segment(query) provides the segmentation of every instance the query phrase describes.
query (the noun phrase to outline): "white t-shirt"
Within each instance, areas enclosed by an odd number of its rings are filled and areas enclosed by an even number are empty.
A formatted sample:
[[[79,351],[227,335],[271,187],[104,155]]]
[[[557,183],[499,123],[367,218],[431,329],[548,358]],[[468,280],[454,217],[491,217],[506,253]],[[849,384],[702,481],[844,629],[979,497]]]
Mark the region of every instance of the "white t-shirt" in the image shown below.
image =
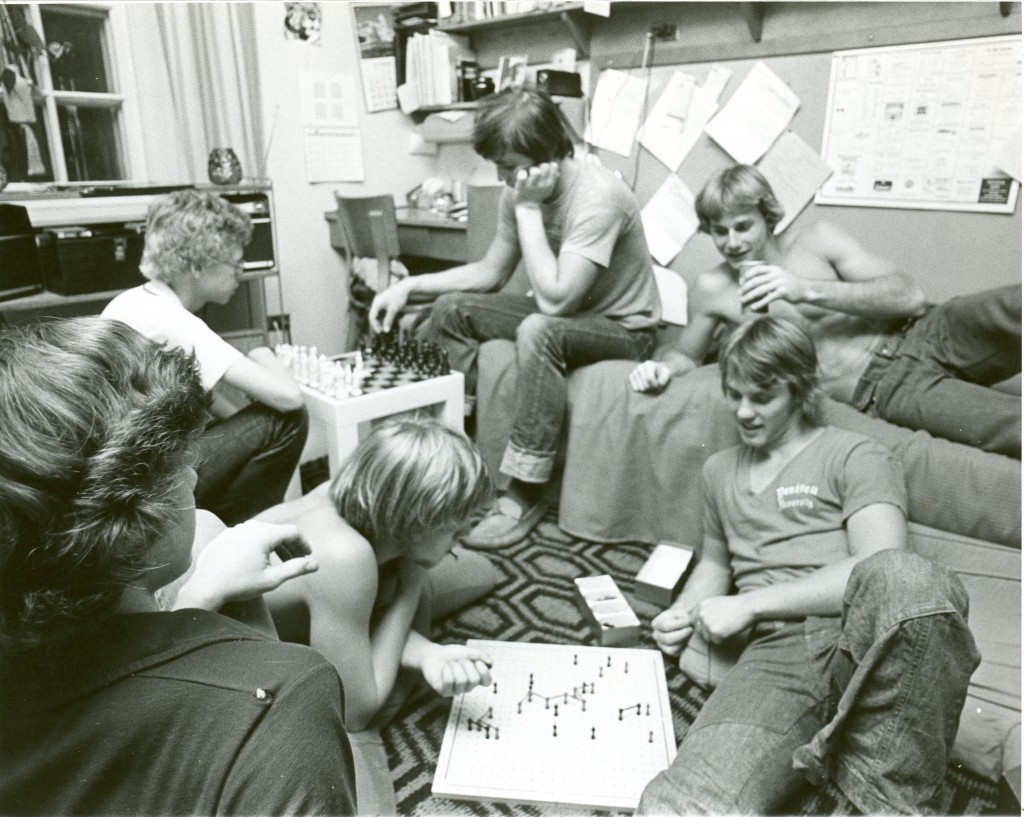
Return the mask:
[[[220,381],[230,366],[243,356],[241,352],[229,344],[208,326],[202,319],[185,309],[175,292],[162,281],[149,281],[144,284],[119,294],[103,310],[102,317],[122,321],[151,340],[169,348],[179,348],[195,354],[199,364],[203,386],[208,392]]]

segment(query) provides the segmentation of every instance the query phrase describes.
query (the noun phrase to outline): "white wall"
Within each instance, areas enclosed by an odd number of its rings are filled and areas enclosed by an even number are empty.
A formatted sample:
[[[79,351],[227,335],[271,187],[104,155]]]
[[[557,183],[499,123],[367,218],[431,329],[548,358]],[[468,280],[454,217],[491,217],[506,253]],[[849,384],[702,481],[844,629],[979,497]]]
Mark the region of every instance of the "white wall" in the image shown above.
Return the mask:
[[[325,353],[342,352],[346,332],[347,306],[346,272],[340,257],[331,247],[324,212],[334,209],[334,190],[353,195],[392,194],[400,204],[406,192],[429,176],[485,182],[495,180],[493,168],[474,154],[469,146],[444,146],[437,157],[409,155],[407,147],[414,123],[396,110],[367,114],[361,91],[357,44],[349,2],[324,2],[320,46],[284,38],[283,20],[284,4],[279,2],[253,3],[257,35],[258,66],[266,137],[274,128],[266,171],[274,187],[283,304],[278,303],[275,282],[267,282],[269,310],[290,313],[294,341],[316,346]],[[363,183],[310,183],[306,181],[300,86],[302,72],[342,73],[356,84],[365,173]],[[175,128],[171,98],[164,80],[163,57],[153,3],[136,3],[127,7],[147,164],[147,182],[178,183],[190,181]],[[256,173],[254,168],[244,168],[247,175]]]
[[[356,39],[348,2],[324,2],[321,43],[318,47],[298,40],[283,39],[283,3],[255,3],[260,77],[266,130],[276,121],[267,171],[274,185],[285,311],[291,314],[293,339],[298,343],[314,345],[329,354],[343,350],[347,310],[344,267],[338,254],[330,246],[325,211],[334,209],[334,190],[356,195],[393,194],[400,203],[406,192],[427,176],[439,174],[438,158],[410,155],[406,148],[414,124],[397,110],[367,113],[361,91]],[[364,183],[307,183],[305,173],[299,75],[305,71],[345,74],[357,83],[365,174]]]

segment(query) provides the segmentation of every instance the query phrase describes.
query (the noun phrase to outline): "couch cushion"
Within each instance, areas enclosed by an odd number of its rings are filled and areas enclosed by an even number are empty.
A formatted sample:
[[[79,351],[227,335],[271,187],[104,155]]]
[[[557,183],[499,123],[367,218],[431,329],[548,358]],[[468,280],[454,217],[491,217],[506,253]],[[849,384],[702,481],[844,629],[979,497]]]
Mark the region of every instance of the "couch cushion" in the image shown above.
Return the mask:
[[[1020,552],[918,525],[910,525],[911,545],[916,552],[946,565],[958,573],[970,597],[969,625],[982,656],[982,663],[972,676],[952,758],[976,773],[994,780],[1020,764],[1021,698],[1021,569]]]
[[[673,380],[661,395],[637,394],[625,382],[636,363],[613,359],[577,369],[568,377],[570,412],[559,524],[568,532],[595,542],[644,541],[652,544],[668,539],[698,546],[702,537],[699,475],[704,460],[714,452],[739,441],[720,388],[717,366],[705,366]],[[891,449],[904,466],[908,493],[908,513],[911,521],[998,544],[1021,548],[1021,462],[887,423],[828,399],[824,408],[828,423],[873,437]],[[515,346],[507,340],[485,342],[480,349],[477,415],[478,444],[495,475],[511,430],[511,414],[516,384]]]

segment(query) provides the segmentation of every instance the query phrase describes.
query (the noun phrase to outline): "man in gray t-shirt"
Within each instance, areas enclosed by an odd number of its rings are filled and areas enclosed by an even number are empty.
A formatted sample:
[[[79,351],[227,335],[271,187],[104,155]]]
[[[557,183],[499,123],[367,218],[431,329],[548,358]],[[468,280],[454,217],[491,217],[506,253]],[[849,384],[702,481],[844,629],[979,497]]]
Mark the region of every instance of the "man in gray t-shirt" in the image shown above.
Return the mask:
[[[781,318],[764,316],[741,326],[731,337],[720,358],[723,391],[733,410],[742,445],[713,454],[704,466],[705,532],[700,561],[677,600],[653,620],[654,638],[665,653],[678,656],[694,633],[715,644],[734,638],[747,643],[735,666],[727,671],[689,729],[672,765],[647,785],[636,814],[766,814],[781,811],[803,780],[834,783],[860,813],[930,813],[941,807],[942,786],[970,676],[981,658],[967,625],[967,594],[958,578],[942,566],[908,552],[903,476],[889,452],[866,436],[820,424],[821,393],[815,344],[799,326]]]
[[[432,309],[432,329],[439,342],[448,349],[453,366],[467,374],[467,393],[475,388],[476,355],[480,342],[498,338],[515,339],[517,348],[518,386],[511,437],[500,470],[513,478],[508,493],[463,542],[472,547],[496,548],[521,540],[537,524],[545,511],[544,488],[550,477],[566,408],[566,374],[569,369],[607,359],[643,359],[653,348],[661,308],[636,198],[626,185],[605,169],[574,158],[571,138],[557,105],[543,93],[525,90],[511,90],[483,99],[475,121],[474,148],[497,165],[498,175],[507,186],[501,199],[497,233],[483,259],[439,273],[407,277],[376,296],[369,312],[374,331],[388,331],[412,293],[442,294]],[[498,293],[522,260],[532,289],[525,295]]]

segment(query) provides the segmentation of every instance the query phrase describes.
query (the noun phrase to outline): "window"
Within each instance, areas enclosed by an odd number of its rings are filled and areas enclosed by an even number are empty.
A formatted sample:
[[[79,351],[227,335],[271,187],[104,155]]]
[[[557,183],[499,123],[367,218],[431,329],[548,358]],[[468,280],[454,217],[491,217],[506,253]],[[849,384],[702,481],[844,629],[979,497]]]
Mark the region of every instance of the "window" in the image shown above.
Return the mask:
[[[0,4],[0,55],[5,105],[0,105],[0,160],[10,181],[55,182],[115,181],[131,178],[130,157],[125,138],[127,108],[131,107],[130,87],[114,56],[114,30],[123,24],[116,6],[59,4],[4,4]]]

